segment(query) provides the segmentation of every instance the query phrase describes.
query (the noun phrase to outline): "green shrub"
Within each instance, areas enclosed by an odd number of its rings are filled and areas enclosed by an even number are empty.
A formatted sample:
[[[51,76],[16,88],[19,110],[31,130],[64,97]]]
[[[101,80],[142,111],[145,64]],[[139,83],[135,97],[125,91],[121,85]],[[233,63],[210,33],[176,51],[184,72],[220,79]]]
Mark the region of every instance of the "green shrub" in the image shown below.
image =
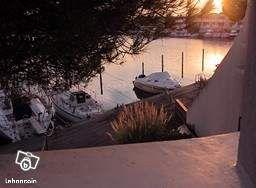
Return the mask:
[[[111,123],[114,133],[110,136],[117,142],[121,144],[130,143],[143,142],[161,140],[168,137],[168,124],[170,117],[166,111],[165,113],[163,106],[158,110],[153,104],[147,103],[137,103],[133,105],[124,106],[122,111],[118,115],[116,119]]]

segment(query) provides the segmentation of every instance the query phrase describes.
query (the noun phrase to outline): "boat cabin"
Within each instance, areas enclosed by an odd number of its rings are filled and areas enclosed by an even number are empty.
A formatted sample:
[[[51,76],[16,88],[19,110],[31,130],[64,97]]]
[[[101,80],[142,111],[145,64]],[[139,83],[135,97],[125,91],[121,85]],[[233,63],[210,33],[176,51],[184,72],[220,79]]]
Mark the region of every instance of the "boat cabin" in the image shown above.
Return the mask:
[[[86,103],[86,99],[90,99],[91,97],[90,95],[83,91],[79,91],[75,92],[72,92],[70,95],[70,100],[72,104],[73,102],[73,105],[77,105]]]
[[[30,99],[26,97],[18,97],[13,99],[12,100],[13,110],[13,114],[15,118],[15,121],[17,121],[21,120],[25,118],[30,118],[32,115],[32,109],[30,107]]]

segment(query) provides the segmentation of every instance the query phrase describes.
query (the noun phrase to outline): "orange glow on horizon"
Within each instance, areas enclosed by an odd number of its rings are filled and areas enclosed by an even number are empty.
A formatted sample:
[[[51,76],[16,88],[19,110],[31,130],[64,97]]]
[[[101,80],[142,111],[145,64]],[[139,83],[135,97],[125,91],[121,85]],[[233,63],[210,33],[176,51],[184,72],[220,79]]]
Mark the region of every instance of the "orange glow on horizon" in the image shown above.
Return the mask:
[[[221,13],[222,11],[222,0],[213,0],[214,5],[215,7],[214,12],[217,13]],[[202,6],[206,5],[204,4],[209,0],[200,0],[200,5]]]

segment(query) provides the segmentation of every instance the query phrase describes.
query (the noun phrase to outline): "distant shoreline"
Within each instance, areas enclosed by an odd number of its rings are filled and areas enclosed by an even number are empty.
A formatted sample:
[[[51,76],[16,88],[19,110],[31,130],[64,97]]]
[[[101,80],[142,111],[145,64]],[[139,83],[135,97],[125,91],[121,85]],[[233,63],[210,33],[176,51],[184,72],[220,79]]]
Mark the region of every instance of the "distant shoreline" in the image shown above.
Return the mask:
[[[164,38],[168,38],[183,39],[199,39],[203,40],[216,41],[228,41],[226,42],[235,41],[233,40],[237,37],[204,37],[198,36],[194,37],[190,36],[191,37],[185,36],[173,36],[168,35],[164,36]]]

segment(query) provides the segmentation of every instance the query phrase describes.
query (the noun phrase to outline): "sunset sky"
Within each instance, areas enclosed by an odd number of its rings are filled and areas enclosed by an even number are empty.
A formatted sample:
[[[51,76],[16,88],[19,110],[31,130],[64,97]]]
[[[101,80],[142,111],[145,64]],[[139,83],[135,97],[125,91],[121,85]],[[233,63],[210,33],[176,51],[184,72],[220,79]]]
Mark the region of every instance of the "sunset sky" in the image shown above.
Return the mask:
[[[214,0],[215,10],[216,13],[218,13],[222,12],[222,0]],[[200,6],[202,6],[209,0],[200,0]]]

